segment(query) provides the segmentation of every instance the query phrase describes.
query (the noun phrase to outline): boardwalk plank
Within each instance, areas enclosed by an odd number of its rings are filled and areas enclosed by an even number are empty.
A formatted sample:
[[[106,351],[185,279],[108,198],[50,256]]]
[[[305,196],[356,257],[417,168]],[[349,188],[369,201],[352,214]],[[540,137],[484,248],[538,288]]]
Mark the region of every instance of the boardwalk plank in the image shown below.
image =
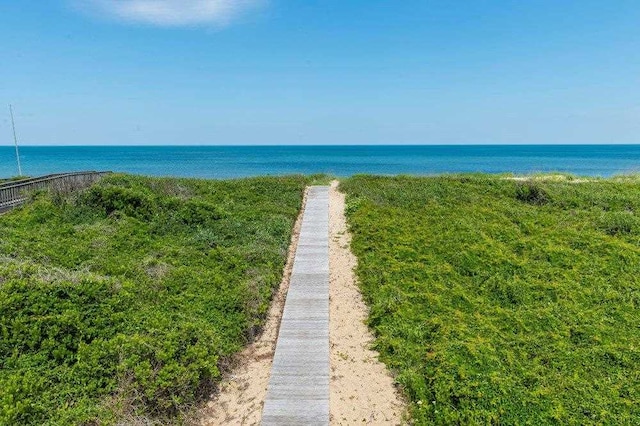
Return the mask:
[[[278,338],[261,425],[312,425],[325,426],[329,424],[329,264],[328,239],[329,227],[328,218],[329,186],[317,186],[310,188],[301,228],[300,236]]]

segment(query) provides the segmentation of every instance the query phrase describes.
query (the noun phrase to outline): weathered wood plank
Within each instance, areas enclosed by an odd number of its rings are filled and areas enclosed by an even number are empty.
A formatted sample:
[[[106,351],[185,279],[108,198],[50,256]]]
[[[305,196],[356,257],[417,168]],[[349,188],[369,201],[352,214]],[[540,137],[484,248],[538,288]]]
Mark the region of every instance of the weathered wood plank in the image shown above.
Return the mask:
[[[329,425],[329,262],[328,241],[329,227],[328,218],[329,186],[310,187],[304,214],[288,292],[280,328],[261,425]]]

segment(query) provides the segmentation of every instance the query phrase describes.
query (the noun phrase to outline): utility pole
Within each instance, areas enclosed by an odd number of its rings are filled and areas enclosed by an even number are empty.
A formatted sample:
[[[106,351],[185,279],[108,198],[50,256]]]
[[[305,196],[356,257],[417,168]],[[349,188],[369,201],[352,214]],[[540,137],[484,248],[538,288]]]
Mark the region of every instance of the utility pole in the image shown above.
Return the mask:
[[[10,104],[9,104],[13,133],[15,147],[16,157],[18,169],[18,176],[22,176],[22,172],[20,158],[18,144],[16,133],[14,117],[12,105]]]

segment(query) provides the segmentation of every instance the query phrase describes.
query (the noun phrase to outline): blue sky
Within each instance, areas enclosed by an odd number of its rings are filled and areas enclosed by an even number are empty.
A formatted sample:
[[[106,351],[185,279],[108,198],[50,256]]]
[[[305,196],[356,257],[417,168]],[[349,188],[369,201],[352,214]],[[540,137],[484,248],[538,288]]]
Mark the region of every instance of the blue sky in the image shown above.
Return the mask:
[[[3,0],[0,7],[0,145],[12,144],[7,103],[14,103],[20,140],[24,145],[75,144],[329,144],[640,143],[640,3],[636,0],[459,0],[385,0],[55,0],[41,1]]]

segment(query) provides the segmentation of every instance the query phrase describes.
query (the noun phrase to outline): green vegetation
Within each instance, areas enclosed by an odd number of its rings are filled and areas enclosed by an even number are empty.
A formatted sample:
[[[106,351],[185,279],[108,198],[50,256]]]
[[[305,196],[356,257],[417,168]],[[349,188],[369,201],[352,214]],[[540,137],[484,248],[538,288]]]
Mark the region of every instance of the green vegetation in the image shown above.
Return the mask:
[[[5,183],[29,179],[29,177],[27,176],[13,176],[15,177],[5,178],[0,178],[0,183]]]
[[[640,424],[640,187],[639,179],[631,177],[607,180],[558,179],[522,181],[493,176],[468,175],[427,178],[356,176],[340,185],[347,194],[347,213],[353,235],[352,247],[360,262],[357,271],[365,298],[371,308],[369,324],[378,336],[375,344],[384,362],[397,374],[397,380],[409,398],[411,415],[417,424]]]
[[[31,204],[0,217],[0,424],[111,424],[121,421],[128,423],[150,417],[174,423],[182,421],[189,405],[209,395],[229,357],[243,347],[260,327],[273,291],[280,281],[292,229],[308,177],[261,178],[227,181],[156,179],[113,174],[80,194],[68,195],[40,193]]]

